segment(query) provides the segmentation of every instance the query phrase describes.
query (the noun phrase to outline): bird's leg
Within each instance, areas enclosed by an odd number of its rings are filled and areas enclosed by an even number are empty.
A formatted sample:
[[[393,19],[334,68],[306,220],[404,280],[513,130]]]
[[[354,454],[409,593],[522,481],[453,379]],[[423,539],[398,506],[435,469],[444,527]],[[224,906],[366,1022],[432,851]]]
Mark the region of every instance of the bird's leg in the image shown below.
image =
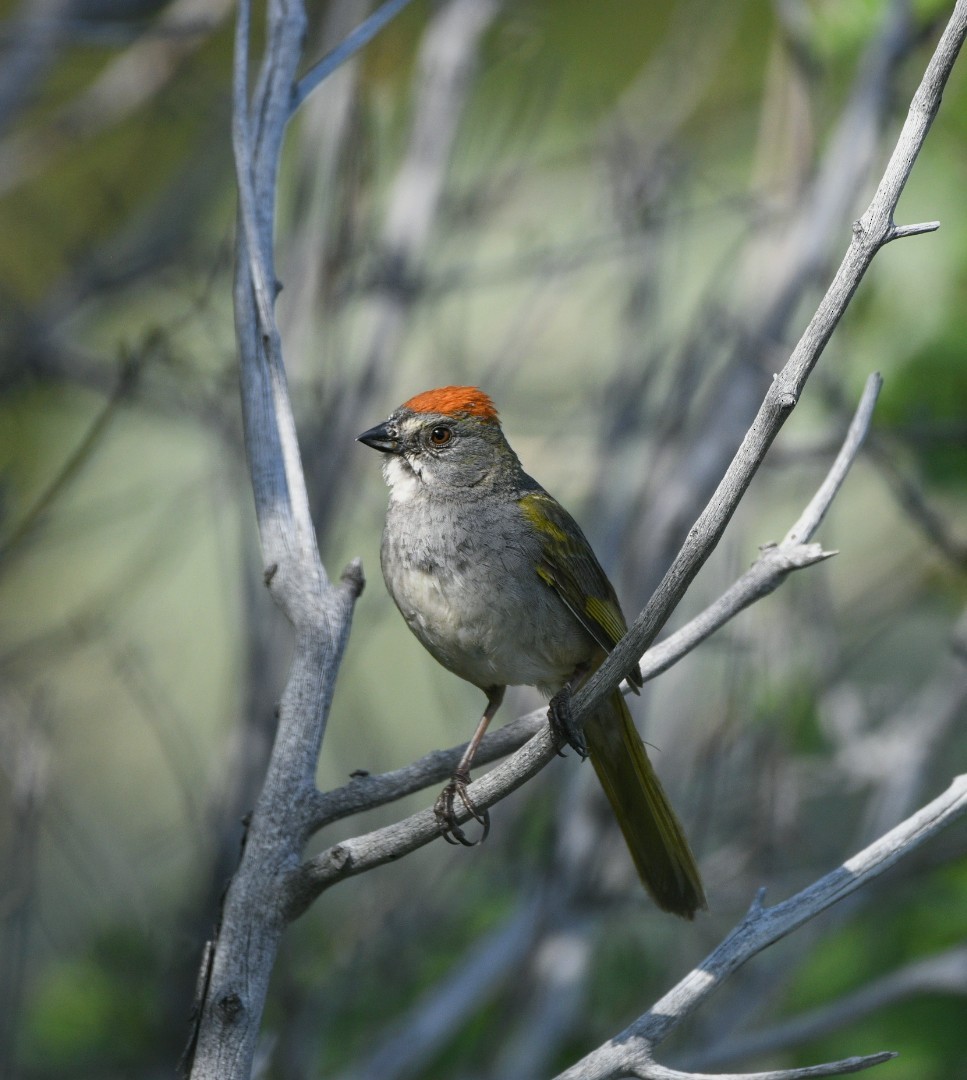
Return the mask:
[[[571,701],[574,690],[584,682],[590,672],[591,668],[589,664],[582,664],[577,668],[568,681],[549,701],[548,718],[552,731],[559,742],[571,746],[583,761],[588,755],[588,747],[583,731],[574,724],[571,706]]]
[[[490,822],[488,810],[479,810],[467,793],[467,786],[470,781],[470,768],[477,750],[491,720],[499,708],[504,696],[505,686],[496,686],[485,689],[488,703],[479,723],[448,784],[443,788],[434,805],[434,813],[439,823],[442,836],[450,843],[472,846],[483,841],[489,833]],[[456,821],[456,801],[482,826],[483,832],[478,840],[470,840]]]

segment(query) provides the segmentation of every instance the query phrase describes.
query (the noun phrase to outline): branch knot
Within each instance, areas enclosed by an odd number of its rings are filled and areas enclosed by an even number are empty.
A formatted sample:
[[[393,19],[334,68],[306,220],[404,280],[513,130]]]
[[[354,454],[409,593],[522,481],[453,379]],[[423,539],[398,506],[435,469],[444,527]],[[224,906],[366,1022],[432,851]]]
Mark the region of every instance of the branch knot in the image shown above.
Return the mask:
[[[225,1024],[230,1025],[237,1024],[245,1012],[244,1002],[237,992],[231,991],[219,997],[215,1005],[216,1012]]]

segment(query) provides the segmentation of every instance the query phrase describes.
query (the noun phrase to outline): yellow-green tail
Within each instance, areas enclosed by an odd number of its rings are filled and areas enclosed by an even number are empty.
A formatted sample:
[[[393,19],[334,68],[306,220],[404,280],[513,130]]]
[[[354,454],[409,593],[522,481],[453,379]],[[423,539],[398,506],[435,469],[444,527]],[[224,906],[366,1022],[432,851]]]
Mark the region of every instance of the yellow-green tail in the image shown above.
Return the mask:
[[[584,731],[592,763],[617,819],[642,882],[658,906],[664,910],[691,919],[696,911],[708,907],[698,869],[683,829],[663,790],[621,694],[616,691],[600,707],[585,725]]]

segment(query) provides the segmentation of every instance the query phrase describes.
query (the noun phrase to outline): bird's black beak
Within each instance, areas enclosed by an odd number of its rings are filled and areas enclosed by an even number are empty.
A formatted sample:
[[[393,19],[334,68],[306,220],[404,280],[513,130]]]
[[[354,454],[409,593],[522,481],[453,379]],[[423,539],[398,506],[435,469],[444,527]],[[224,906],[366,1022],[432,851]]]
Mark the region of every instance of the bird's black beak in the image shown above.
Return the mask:
[[[372,448],[385,453],[401,453],[401,445],[394,429],[390,423],[387,421],[368,430],[357,436],[357,440]]]

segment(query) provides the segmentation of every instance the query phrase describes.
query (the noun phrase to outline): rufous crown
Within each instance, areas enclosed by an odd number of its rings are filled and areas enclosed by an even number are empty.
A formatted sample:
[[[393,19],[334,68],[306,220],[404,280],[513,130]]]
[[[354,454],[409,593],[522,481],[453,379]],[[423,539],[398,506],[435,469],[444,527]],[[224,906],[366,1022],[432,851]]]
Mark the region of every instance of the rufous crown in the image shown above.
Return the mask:
[[[452,417],[473,416],[486,421],[499,422],[497,411],[491,398],[478,388],[466,386],[448,386],[423,392],[411,398],[402,407],[417,413],[436,413]]]

